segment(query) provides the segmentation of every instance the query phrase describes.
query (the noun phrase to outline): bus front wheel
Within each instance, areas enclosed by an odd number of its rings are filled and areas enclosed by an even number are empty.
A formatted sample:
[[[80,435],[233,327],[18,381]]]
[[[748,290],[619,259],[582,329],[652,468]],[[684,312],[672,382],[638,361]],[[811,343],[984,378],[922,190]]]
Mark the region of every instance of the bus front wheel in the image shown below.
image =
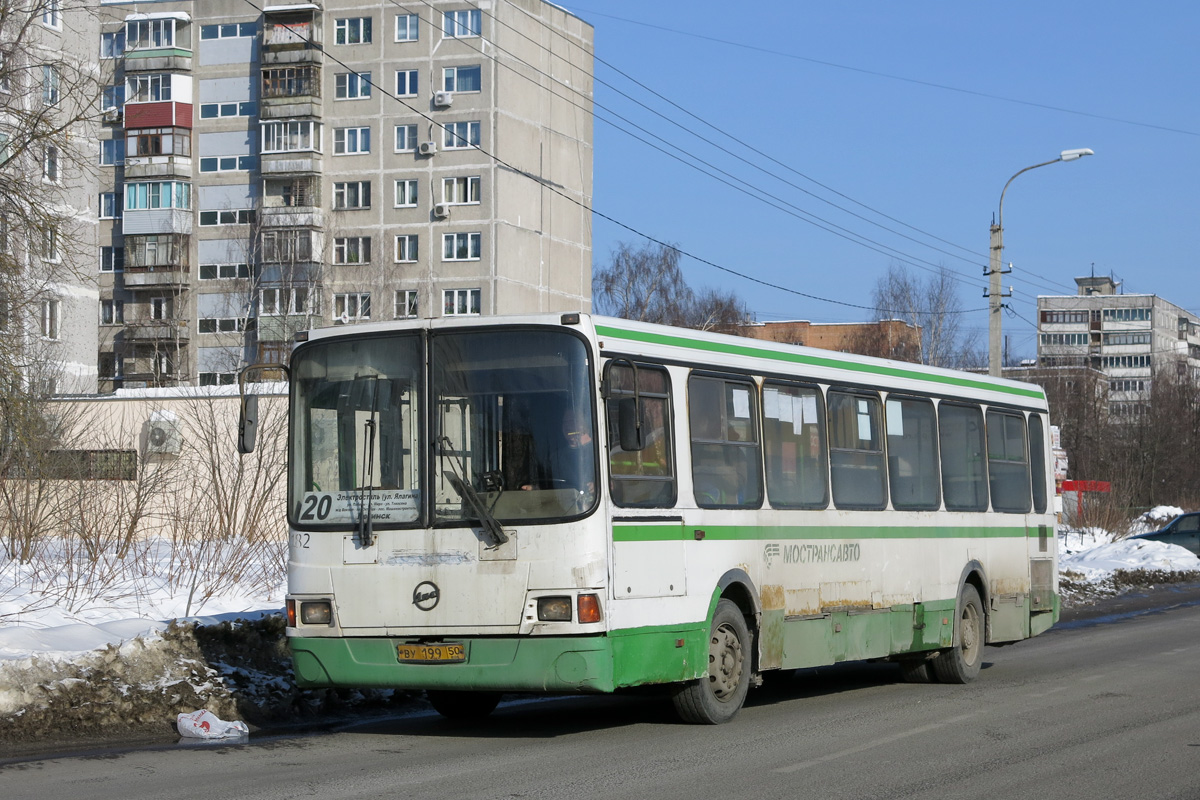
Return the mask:
[[[932,659],[931,664],[935,677],[941,683],[964,684],[970,682],[977,676],[981,668],[985,634],[985,619],[982,601],[976,588],[969,583],[963,585],[958,600],[955,622],[954,637],[955,646],[940,653]]]
[[[743,614],[736,604],[729,600],[723,599],[718,602],[710,630],[707,673],[699,679],[681,685],[673,691],[672,698],[676,711],[685,722],[703,724],[719,724],[731,720],[740,710],[749,688],[751,675],[751,636]]]

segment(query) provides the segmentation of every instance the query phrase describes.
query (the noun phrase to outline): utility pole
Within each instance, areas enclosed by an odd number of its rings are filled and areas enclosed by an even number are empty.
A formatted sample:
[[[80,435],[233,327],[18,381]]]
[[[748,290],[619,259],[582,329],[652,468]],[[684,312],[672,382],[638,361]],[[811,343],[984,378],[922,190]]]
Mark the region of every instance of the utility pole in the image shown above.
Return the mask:
[[[1015,178],[1030,170],[1056,163],[1076,160],[1084,156],[1093,155],[1094,151],[1087,148],[1063,150],[1058,158],[1021,169],[1008,180],[1001,193],[996,221],[990,226],[990,252],[989,267],[986,273],[989,277],[989,289],[986,295],[989,300],[989,375],[1000,376],[1002,363],[1001,354],[1002,331],[1001,312],[1004,306],[1002,302],[1003,298],[1009,296],[1002,293],[1001,276],[1010,270],[1002,269],[1003,233],[1003,204],[1006,190]]]

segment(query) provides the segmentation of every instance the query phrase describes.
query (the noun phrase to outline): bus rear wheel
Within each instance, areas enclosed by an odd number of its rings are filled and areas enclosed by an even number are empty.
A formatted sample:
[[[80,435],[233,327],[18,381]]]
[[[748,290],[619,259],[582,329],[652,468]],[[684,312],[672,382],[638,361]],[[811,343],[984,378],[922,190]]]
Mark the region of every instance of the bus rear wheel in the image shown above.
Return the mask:
[[[954,629],[954,647],[938,654],[931,661],[933,672],[938,681],[943,683],[964,684],[974,680],[981,668],[985,634],[984,626],[985,618],[981,598],[976,588],[970,584],[964,584],[959,594]]]
[[[497,707],[501,694],[497,692],[482,692],[435,690],[426,690],[427,698],[435,710],[444,717],[454,720],[477,720],[487,717]]]
[[[710,630],[707,673],[702,678],[678,686],[673,692],[672,698],[676,711],[684,722],[701,724],[719,724],[731,720],[738,712],[743,704],[750,685],[751,671],[751,636],[744,617],[736,604],[729,600],[723,599],[718,602]]]

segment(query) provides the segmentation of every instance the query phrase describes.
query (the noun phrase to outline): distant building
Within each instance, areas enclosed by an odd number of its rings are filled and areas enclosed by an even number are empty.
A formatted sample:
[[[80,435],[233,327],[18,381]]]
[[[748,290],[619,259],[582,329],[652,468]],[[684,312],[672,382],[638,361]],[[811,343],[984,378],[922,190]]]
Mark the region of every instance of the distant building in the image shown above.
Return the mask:
[[[814,323],[802,320],[753,323],[742,326],[733,332],[743,336],[775,342],[917,362],[921,361],[921,328],[900,320],[884,320],[877,322],[853,323]]]
[[[1087,367],[1103,373],[1107,382],[1109,412],[1116,416],[1138,415],[1149,400],[1153,381],[1167,374],[1200,380],[1200,317],[1154,294],[1116,294],[1118,286],[1110,277],[1077,277],[1078,294],[1073,296],[1039,296],[1038,301],[1038,367]]]

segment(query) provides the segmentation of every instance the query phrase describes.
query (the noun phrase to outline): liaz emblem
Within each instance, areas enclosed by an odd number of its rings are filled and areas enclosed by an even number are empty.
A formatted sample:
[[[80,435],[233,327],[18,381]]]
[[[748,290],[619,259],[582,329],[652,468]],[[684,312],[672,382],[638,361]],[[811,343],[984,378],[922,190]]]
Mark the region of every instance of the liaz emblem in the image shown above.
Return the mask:
[[[413,604],[419,609],[425,611],[430,611],[438,604],[440,597],[440,591],[438,587],[435,583],[428,581],[423,581],[414,588],[413,597]]]

